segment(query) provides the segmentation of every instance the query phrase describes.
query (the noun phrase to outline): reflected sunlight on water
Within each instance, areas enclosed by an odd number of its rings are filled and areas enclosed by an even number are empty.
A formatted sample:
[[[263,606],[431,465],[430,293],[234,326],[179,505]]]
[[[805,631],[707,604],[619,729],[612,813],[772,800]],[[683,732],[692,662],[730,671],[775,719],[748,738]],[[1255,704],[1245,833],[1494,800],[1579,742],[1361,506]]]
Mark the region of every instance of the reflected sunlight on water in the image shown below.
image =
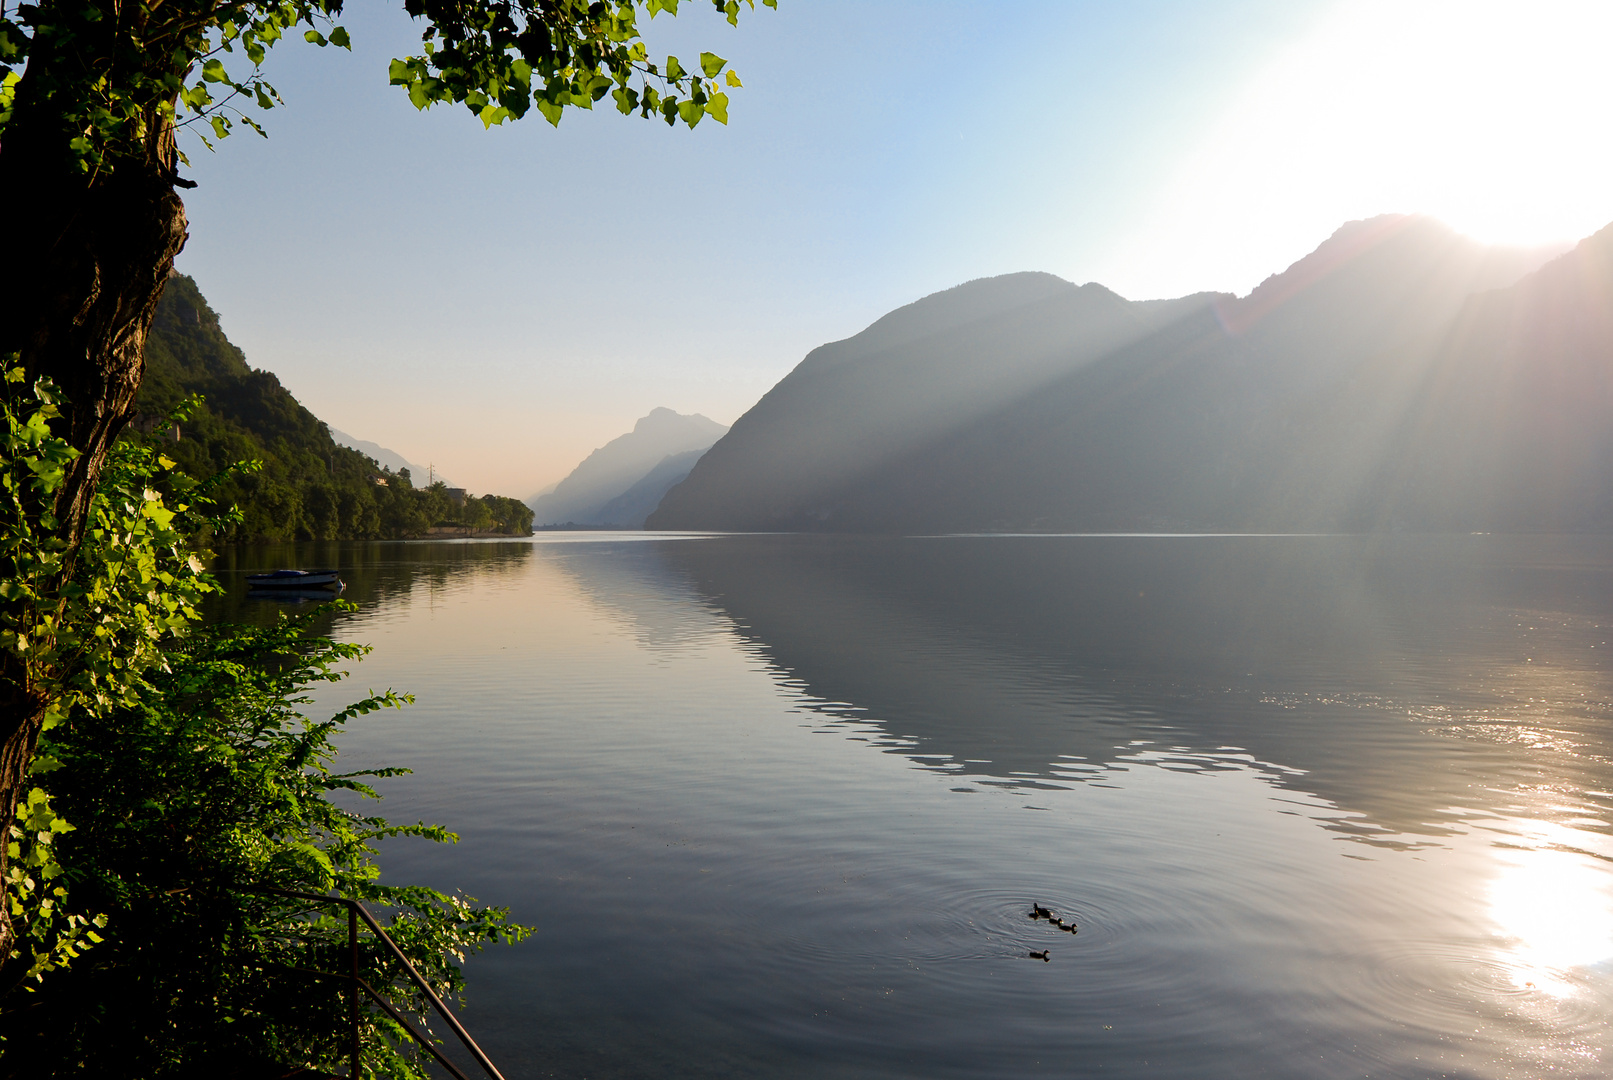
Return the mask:
[[[1609,848],[1607,836],[1536,822],[1530,823],[1534,841],[1546,845],[1528,851],[1499,845],[1494,849],[1499,869],[1489,888],[1489,912],[1504,940],[1499,957],[1517,987],[1532,988],[1560,998],[1584,990],[1584,969],[1613,958],[1613,868],[1608,865],[1605,851],[1597,857],[1585,851]]]

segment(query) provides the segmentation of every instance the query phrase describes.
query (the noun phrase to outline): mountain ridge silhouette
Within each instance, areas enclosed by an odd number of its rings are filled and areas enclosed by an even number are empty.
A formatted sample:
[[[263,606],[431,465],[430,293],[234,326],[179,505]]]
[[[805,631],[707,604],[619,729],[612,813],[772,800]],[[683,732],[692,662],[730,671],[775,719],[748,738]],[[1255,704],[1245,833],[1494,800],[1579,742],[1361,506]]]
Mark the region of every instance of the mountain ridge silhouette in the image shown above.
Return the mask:
[[[967,283],[891,313],[855,337],[816,349],[714,446],[647,520],[647,528],[875,532],[1187,530],[1276,531],[1599,529],[1613,527],[1613,443],[1606,435],[1613,374],[1613,226],[1553,260],[1549,250],[1486,247],[1425,216],[1387,215],[1345,225],[1305,257],[1242,297],[1202,293],[1169,301],[1130,302],[1099,285],[1075,286],[1048,275],[1013,275]],[[1551,357],[1549,388],[1530,383],[1544,355]],[[946,313],[936,333],[924,334],[925,313]]]

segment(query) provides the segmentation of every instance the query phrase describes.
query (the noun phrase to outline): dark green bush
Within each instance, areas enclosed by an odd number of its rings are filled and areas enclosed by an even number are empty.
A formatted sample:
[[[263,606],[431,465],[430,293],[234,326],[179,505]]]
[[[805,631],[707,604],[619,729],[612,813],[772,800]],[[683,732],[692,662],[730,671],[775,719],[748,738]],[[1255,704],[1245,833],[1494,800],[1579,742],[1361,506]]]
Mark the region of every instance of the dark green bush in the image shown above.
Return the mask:
[[[368,651],[313,634],[317,611],[267,627],[197,626],[194,601],[210,585],[186,541],[208,505],[207,492],[146,445],[120,443],[107,464],[83,545],[72,557],[53,535],[30,529],[23,501],[51,495],[72,452],[48,432],[52,390],[21,391],[20,376],[8,378],[2,407],[8,451],[0,470],[0,641],[53,703],[30,769],[36,782],[10,835],[5,900],[19,934],[17,950],[0,962],[0,1077],[282,1076],[294,1067],[339,1071],[349,1032],[344,983],[330,975],[347,971],[347,920],[328,907],[263,892],[266,887],[358,898],[386,915],[392,936],[437,993],[452,1000],[463,988],[458,962],[486,942],[517,940],[526,933],[499,910],[425,888],[379,885],[374,844],[385,837],[455,838],[439,826],[398,826],[351,808],[377,795],[369,783],[407,770],[333,771],[336,738],[347,721],[408,700],[391,692],[370,696],[322,722],[303,716],[309,687],[341,678],[338,666]],[[425,1077],[416,1052],[393,1022],[367,1006],[361,1023],[367,1076]],[[361,946],[360,975],[406,1013],[421,1014],[422,997],[389,954],[367,935]]]

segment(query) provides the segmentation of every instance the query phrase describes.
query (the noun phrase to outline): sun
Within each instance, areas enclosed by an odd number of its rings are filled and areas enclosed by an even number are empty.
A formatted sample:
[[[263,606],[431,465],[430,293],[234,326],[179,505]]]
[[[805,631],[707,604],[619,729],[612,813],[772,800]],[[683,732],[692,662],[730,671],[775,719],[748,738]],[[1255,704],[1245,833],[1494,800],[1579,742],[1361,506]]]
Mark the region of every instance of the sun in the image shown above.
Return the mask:
[[[1340,4],[1251,81],[1161,192],[1135,264],[1176,267],[1181,280],[1151,294],[1211,287],[1241,291],[1308,251],[1342,222],[1388,212],[1427,213],[1484,242],[1532,245],[1576,240],[1613,221],[1613,140],[1607,139],[1607,118],[1613,105],[1613,4],[1569,0],[1351,0]]]

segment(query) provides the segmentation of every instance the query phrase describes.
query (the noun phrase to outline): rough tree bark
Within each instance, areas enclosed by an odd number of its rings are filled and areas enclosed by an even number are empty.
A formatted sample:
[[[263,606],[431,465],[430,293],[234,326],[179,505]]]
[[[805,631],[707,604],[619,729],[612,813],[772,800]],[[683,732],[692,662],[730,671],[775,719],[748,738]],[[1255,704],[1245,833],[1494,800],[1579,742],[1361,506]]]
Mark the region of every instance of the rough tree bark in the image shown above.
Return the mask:
[[[144,370],[144,344],[168,275],[187,235],[184,207],[175,190],[177,159],[172,114],[155,105],[146,111],[141,131],[113,151],[99,169],[86,174],[72,153],[52,86],[61,85],[59,68],[86,68],[93,42],[84,42],[74,55],[33,54],[17,88],[16,109],[0,144],[0,207],[6,208],[8,263],[0,297],[0,355],[16,352],[29,378],[48,375],[66,396],[56,433],[80,451],[52,508],[60,535],[75,548],[82,539],[88,510],[109,448],[130,417]],[[0,836],[8,835],[48,703],[21,664],[8,654],[0,662]],[[15,937],[5,907],[0,904],[0,959],[10,952]],[[0,878],[5,871],[5,845],[0,843]]]

